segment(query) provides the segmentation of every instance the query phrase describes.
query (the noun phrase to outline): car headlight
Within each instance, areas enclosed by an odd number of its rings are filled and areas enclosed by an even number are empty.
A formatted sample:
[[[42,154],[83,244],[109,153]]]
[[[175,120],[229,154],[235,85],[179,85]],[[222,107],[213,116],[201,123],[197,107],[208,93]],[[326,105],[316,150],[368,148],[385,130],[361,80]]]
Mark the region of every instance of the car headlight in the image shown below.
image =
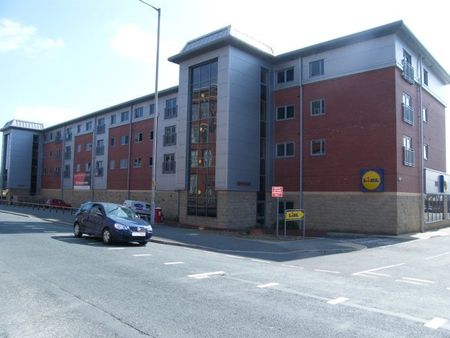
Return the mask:
[[[146,228],[146,229],[148,232],[152,232],[152,226],[151,225],[147,225]]]
[[[117,230],[129,230],[129,227],[125,225],[119,223],[115,223],[114,226]]]

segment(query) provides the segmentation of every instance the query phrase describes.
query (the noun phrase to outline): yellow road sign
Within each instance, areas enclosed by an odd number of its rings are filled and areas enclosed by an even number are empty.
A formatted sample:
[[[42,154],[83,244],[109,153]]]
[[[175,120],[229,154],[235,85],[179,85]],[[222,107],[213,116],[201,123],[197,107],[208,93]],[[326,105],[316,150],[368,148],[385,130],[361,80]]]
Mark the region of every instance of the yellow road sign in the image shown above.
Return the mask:
[[[285,220],[293,221],[294,220],[301,220],[303,219],[305,215],[304,210],[286,210],[285,213]]]

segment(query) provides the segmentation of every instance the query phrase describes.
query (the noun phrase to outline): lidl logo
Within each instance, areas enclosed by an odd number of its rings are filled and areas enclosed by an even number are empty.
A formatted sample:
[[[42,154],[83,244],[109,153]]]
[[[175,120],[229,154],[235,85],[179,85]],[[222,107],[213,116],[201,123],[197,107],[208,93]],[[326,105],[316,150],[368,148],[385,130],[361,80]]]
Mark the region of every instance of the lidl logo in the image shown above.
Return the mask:
[[[366,192],[380,192],[384,191],[384,170],[380,168],[374,169],[367,169],[365,168],[360,170],[361,182],[361,191]]]

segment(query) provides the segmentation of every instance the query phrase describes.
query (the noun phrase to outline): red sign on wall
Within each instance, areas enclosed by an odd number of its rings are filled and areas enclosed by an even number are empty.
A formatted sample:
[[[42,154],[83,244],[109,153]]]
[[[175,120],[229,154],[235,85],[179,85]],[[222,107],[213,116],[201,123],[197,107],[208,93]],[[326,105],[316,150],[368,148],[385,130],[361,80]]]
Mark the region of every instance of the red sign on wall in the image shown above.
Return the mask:
[[[281,197],[285,196],[283,194],[283,186],[272,186],[272,197]]]

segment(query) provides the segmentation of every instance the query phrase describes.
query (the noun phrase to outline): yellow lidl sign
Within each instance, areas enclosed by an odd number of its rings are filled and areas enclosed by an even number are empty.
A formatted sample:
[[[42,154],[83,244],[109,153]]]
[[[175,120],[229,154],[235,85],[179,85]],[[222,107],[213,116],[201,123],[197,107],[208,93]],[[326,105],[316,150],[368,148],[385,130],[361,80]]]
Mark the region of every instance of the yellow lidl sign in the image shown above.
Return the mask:
[[[366,192],[380,192],[384,191],[384,170],[379,168],[375,169],[361,169],[360,173],[361,177],[361,191]]]
[[[305,215],[304,210],[286,210],[285,213],[285,220],[292,221],[297,220],[301,220],[303,219]]]

